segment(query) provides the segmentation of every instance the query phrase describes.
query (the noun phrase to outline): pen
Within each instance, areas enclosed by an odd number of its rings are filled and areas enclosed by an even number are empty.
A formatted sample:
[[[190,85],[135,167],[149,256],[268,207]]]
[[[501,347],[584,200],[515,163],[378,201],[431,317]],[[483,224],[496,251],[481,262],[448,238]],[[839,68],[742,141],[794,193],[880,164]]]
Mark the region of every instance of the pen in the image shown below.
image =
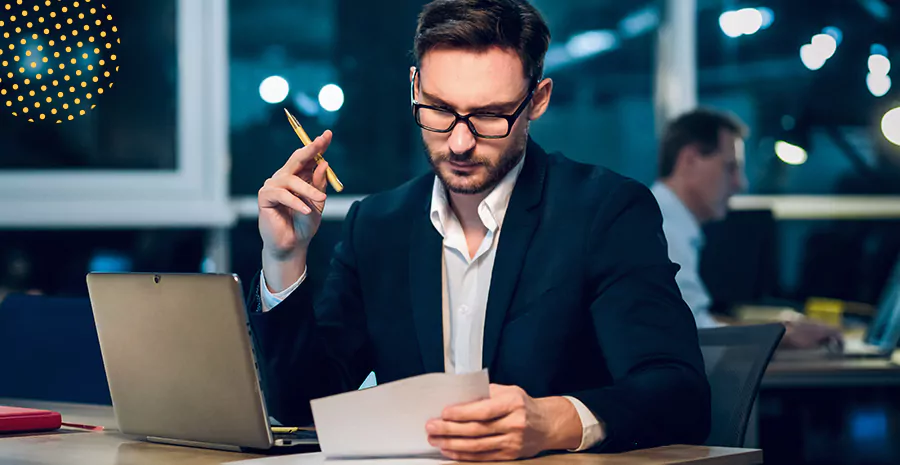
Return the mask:
[[[99,426],[87,425],[74,423],[62,422],[61,425],[72,428],[84,429],[88,430],[97,431],[103,431],[105,427]]]
[[[310,145],[312,141],[294,116],[285,108],[285,112],[289,122],[297,135],[305,146]],[[330,167],[327,167],[326,176],[330,184],[335,191],[340,192],[344,189],[343,185]],[[317,163],[324,161],[323,155],[316,153],[315,158]]]
[[[273,433],[284,434],[288,434],[295,433],[299,431],[315,431],[315,427],[280,427],[272,426],[271,429]]]

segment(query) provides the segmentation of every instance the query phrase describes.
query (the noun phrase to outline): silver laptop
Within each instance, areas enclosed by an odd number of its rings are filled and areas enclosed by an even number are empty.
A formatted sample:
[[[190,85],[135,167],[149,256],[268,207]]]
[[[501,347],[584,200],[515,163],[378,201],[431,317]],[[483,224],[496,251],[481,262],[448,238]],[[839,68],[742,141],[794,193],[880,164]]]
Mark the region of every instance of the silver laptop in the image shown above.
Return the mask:
[[[273,434],[263,395],[239,278],[231,274],[178,274],[90,273],[86,279],[114,410],[122,433],[145,437],[150,441],[237,451],[270,449],[274,447],[316,444],[315,433],[306,431],[291,435]]]

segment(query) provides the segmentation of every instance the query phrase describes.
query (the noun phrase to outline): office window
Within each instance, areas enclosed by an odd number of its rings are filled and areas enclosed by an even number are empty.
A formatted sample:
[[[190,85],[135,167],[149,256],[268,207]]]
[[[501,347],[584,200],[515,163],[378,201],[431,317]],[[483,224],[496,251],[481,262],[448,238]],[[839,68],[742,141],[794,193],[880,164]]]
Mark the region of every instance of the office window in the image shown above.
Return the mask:
[[[94,97],[97,107],[85,115],[60,124],[28,122],[0,110],[0,227],[61,227],[210,226],[227,224],[234,218],[227,203],[227,141],[225,131],[228,104],[225,83],[225,0],[165,0],[157,2],[112,2],[108,7],[120,37],[114,87]],[[83,34],[67,38],[74,45],[90,42]]]
[[[97,106],[85,115],[58,125],[47,120],[30,123],[20,109],[18,117],[12,116],[13,107],[0,106],[0,170],[56,170],[69,171],[126,169],[131,170],[172,171],[177,166],[176,147],[177,81],[176,0],[162,0],[151,2],[108,2],[106,12],[113,17],[110,25],[104,23],[62,42],[57,39],[53,48],[42,40],[29,42],[28,46],[65,53],[64,46],[86,51],[93,58],[95,45],[101,46],[108,39],[99,36],[100,32],[111,34],[111,24],[117,27],[115,35],[122,42],[109,44],[115,48],[116,61],[112,62],[104,53],[104,64],[84,60],[60,70],[51,76],[37,66],[33,74],[14,73],[12,80],[5,75],[12,67],[1,67],[3,81],[0,86],[13,93],[11,85],[24,86],[23,80],[30,77],[31,82],[43,71],[43,79],[50,88],[54,77],[58,77],[59,88],[66,96],[70,84],[78,85],[83,79],[75,75],[91,76],[99,70],[109,71],[114,86],[90,97]],[[1,60],[14,65],[12,56],[7,49]],[[75,10],[90,15],[88,3]],[[72,81],[63,82],[63,74],[71,74]],[[6,98],[0,98],[0,105],[5,105]],[[4,30],[12,32],[11,23]],[[29,48],[26,52],[40,53]]]

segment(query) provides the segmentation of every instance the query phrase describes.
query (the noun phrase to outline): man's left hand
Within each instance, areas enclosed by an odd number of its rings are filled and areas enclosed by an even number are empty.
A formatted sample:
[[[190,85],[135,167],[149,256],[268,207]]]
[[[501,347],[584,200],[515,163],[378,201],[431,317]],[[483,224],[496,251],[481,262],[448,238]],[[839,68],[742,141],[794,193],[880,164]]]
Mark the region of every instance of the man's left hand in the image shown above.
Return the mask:
[[[511,460],[532,457],[546,450],[577,449],[581,443],[582,435],[581,421],[572,403],[563,397],[532,398],[522,389],[516,386],[492,385],[490,387],[490,399],[449,407],[444,410],[441,418],[429,421],[426,426],[430,445],[440,449],[443,455],[452,460],[473,461],[488,461]]]

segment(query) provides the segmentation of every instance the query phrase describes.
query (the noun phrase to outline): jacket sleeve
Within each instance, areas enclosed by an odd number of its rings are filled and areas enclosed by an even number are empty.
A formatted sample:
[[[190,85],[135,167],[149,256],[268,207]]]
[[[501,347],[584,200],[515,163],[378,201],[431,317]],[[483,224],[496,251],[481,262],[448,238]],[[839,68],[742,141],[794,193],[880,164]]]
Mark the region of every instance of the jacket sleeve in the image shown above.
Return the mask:
[[[678,266],[669,261],[659,207],[648,189],[635,181],[628,181],[610,195],[594,220],[587,243],[588,271],[587,291],[590,296],[590,308],[596,335],[613,381],[611,386],[569,394],[583,402],[604,423],[606,438],[591,450],[597,451],[618,451],[672,444],[699,444],[705,441],[710,429],[710,392],[692,313],[682,299],[674,278]]]
[[[335,247],[324,286],[314,303],[309,285],[302,284],[282,302],[267,312],[262,312],[258,284],[254,282],[248,303],[250,325],[269,414],[284,424],[301,425],[312,423],[309,400],[348,391],[358,388],[373,367],[355,253],[357,221],[359,203],[353,203],[344,222],[341,241]]]

